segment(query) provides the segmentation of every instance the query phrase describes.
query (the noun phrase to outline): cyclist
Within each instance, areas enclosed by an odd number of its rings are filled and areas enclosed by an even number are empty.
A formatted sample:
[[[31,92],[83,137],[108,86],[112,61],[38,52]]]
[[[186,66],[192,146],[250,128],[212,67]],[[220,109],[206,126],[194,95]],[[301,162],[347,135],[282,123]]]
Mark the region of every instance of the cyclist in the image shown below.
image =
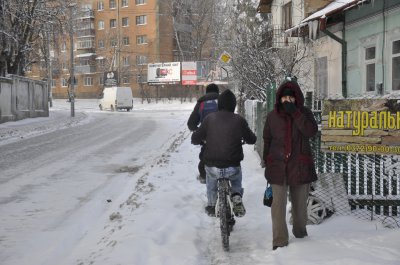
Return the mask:
[[[242,175],[240,162],[244,158],[242,146],[242,140],[249,144],[254,144],[257,138],[248,125],[247,121],[239,115],[234,113],[236,105],[236,99],[234,94],[228,89],[219,95],[218,100],[218,111],[210,114],[204,120],[199,129],[192,134],[192,143],[197,145],[204,141],[207,143],[204,152],[204,159],[207,182],[207,193],[208,203],[205,209],[206,213],[210,216],[215,216],[215,208],[217,197],[217,179],[220,177],[229,177],[232,187],[232,193],[231,197],[233,204],[233,211],[236,216],[241,217],[245,215],[245,209],[242,200],[243,193],[242,182]]]
[[[199,98],[189,118],[187,123],[189,130],[194,131],[198,129],[198,125],[203,121],[206,116],[210,113],[217,111],[218,109],[217,101],[219,93],[219,88],[216,84],[212,83],[206,86],[206,94]],[[199,157],[200,160],[198,165],[199,175],[198,180],[199,178],[200,183],[206,184],[206,174],[204,166],[203,155],[205,147],[203,143],[202,145]]]

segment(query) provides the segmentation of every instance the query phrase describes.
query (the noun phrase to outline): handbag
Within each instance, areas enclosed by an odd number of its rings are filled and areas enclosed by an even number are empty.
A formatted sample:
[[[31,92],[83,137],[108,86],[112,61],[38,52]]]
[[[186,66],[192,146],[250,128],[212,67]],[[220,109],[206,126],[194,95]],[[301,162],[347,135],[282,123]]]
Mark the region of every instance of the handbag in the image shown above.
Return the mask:
[[[263,199],[263,204],[266,206],[271,207],[273,201],[273,197],[272,188],[270,184],[268,182],[266,188],[266,190],[265,188]]]

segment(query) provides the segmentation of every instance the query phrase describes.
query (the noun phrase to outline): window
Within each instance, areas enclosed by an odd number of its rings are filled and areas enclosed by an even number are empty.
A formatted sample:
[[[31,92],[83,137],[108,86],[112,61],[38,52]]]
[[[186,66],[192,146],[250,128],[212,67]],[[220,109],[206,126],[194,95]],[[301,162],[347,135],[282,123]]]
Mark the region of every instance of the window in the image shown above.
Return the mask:
[[[84,79],[84,86],[92,86],[93,84],[93,77],[85,76]]]
[[[94,44],[93,46],[93,40],[91,39],[85,39],[87,40],[82,40],[78,41],[78,48],[81,49],[93,48]]]
[[[121,5],[123,7],[128,7],[128,5],[129,1],[127,0],[122,0]]]
[[[137,65],[142,65],[147,64],[147,57],[143,55],[137,55],[136,58]]]
[[[61,51],[64,52],[66,51],[66,43],[67,42],[63,41],[61,47]]]
[[[104,40],[98,40],[98,48],[102,48],[100,49],[104,48]]]
[[[56,81],[57,80],[53,79],[51,81],[51,87],[56,87]]]
[[[146,44],[147,42],[147,36],[145,35],[138,35],[137,38],[137,44]]]
[[[328,94],[328,76],[327,61],[327,57],[325,56],[326,57],[322,57],[315,59],[314,65],[315,83],[315,87],[320,99],[324,98],[329,95]]]
[[[123,78],[122,76],[122,80],[123,84],[129,84],[130,82],[129,77],[124,76]]]
[[[64,86],[68,86],[70,82],[70,78],[69,76],[67,80],[66,78],[66,85]],[[78,84],[78,80],[75,76],[74,78],[74,85],[77,85]]]
[[[103,20],[99,20],[98,23],[98,28],[99,30],[103,30],[104,28],[104,21]]]
[[[96,60],[98,60],[98,65],[104,67],[105,65],[105,59],[100,57],[101,58]]]
[[[147,23],[147,17],[146,15],[142,15],[140,16],[136,16],[136,25],[143,25]]]
[[[116,7],[116,1],[114,0],[110,0],[109,3],[109,8],[111,9],[115,9]]]
[[[125,27],[129,26],[129,18],[127,17],[123,17],[122,20],[122,26]]]
[[[77,65],[82,66],[88,66],[90,65],[90,61],[89,58],[79,58],[79,64]]]
[[[123,37],[122,42],[123,40],[123,45],[125,45],[126,46],[130,44],[129,41],[129,37]]]
[[[116,28],[116,19],[110,19],[110,28]]]
[[[116,47],[117,45],[117,40],[114,38],[113,37],[110,41],[110,46],[112,47]]]
[[[40,63],[40,69],[42,70],[47,68],[46,62],[42,59]]]
[[[282,23],[283,29],[288,29],[292,27],[292,2],[289,2],[283,6],[282,15]]]
[[[99,84],[102,85],[104,84],[104,78],[105,77],[101,76],[99,78]]]
[[[142,5],[147,3],[147,0],[135,0],[136,5]]]
[[[104,10],[104,1],[99,1],[97,5],[98,11]]]
[[[147,83],[147,74],[145,73],[141,74],[138,74],[137,77],[137,83]]]
[[[27,72],[31,72],[32,71],[32,67],[33,66],[29,65],[25,67],[25,71]]]
[[[374,47],[370,47],[365,49],[365,53],[366,73],[366,91],[368,92],[372,91],[375,91],[375,56],[376,48]]]
[[[123,57],[123,65],[125,66],[129,66],[129,57]]]
[[[400,40],[398,40],[393,42],[392,53],[392,90],[400,91]]]
[[[63,87],[67,87],[68,86],[68,82],[67,79],[63,78],[61,80],[61,86]]]

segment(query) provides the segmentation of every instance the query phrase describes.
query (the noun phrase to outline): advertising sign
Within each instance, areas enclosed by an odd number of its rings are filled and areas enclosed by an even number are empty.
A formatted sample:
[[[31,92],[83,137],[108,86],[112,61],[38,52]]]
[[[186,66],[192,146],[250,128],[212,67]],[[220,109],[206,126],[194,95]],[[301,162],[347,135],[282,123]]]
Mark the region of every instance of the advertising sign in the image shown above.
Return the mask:
[[[167,63],[160,63],[148,64],[148,83],[160,84],[181,82],[180,74],[181,68],[180,62],[169,62]]]
[[[400,100],[394,99],[361,99],[359,100],[328,100],[324,102],[324,109],[322,113],[322,123],[321,150],[328,152],[342,152],[369,154],[400,154]]]
[[[105,87],[116,86],[118,85],[118,75],[116,71],[109,71],[104,73],[104,85]]]
[[[182,85],[196,85],[197,83],[197,66],[196,62],[182,62]]]

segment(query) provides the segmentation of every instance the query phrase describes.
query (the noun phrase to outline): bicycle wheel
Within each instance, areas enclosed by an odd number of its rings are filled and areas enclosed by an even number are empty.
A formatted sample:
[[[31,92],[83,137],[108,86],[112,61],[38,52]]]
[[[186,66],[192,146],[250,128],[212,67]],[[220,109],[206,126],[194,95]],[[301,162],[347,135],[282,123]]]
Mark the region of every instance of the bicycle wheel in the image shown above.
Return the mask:
[[[230,219],[230,208],[228,204],[227,198],[228,194],[228,184],[226,179],[218,181],[218,186],[219,208],[220,228],[221,230],[222,244],[225,251],[229,251],[229,245],[230,225],[229,223]]]

